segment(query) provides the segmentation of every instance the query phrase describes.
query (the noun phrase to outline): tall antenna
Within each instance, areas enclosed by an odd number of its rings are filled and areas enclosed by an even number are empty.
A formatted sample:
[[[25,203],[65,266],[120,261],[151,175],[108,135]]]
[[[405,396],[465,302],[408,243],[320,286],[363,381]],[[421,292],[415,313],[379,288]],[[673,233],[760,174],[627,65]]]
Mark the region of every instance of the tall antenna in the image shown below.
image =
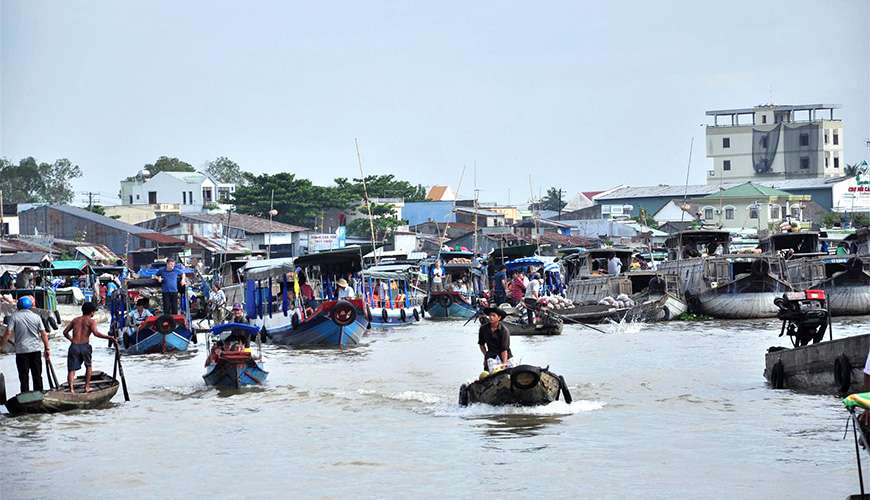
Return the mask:
[[[685,212],[684,208],[687,202],[689,180],[691,163],[693,150],[694,136],[692,136],[690,143],[690,147],[687,164],[685,183],[684,192],[683,203],[683,207],[681,207],[681,222],[683,222]]]
[[[534,239],[536,243],[536,252],[540,244],[540,233],[538,225],[539,211],[539,206],[536,206],[532,213],[533,221],[534,225],[535,235]],[[533,190],[532,183],[532,176],[533,175],[529,174],[530,201],[531,207],[535,203]]]
[[[369,199],[366,180],[362,164],[360,151],[357,138],[354,139],[356,150],[356,152],[364,190],[364,200],[368,212],[371,235],[371,241],[373,246],[372,251],[373,252],[375,265],[378,265],[378,257],[375,239],[376,241],[371,205]],[[361,266],[364,266],[363,260],[361,257]]]
[[[476,163],[475,161],[474,170],[474,206],[474,216],[473,223],[474,221],[473,248],[473,255],[476,256],[478,251],[478,218],[479,216],[478,211],[479,203],[478,205],[479,190],[477,186],[477,174]]]
[[[448,221],[445,225],[443,233],[438,243],[439,247],[438,252],[436,256],[436,260],[440,259],[441,250],[443,245],[443,242],[446,238],[446,234],[449,228],[450,224]],[[466,167],[467,166],[463,165],[456,191],[454,192],[458,193],[461,188],[462,183]]]

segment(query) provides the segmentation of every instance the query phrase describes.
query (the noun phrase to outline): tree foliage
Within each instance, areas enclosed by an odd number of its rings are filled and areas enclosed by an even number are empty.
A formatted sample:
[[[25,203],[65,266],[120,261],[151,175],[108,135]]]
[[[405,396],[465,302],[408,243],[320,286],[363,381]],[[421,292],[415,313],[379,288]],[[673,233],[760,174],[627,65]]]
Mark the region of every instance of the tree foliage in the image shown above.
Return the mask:
[[[195,172],[195,168],[190,164],[175,157],[160,156],[153,164],[145,164],[144,169],[148,170],[151,176],[153,176],[161,172]]]
[[[292,173],[283,172],[275,174],[264,174],[256,175],[244,172],[242,185],[237,187],[233,197],[236,210],[240,213],[264,217],[269,216],[271,192],[274,192],[274,207],[277,213],[273,220],[291,224],[312,227],[322,209],[337,208],[344,208],[346,202],[336,196],[335,188],[316,186],[310,180],[298,178]]]
[[[385,175],[371,175],[365,177],[365,190],[361,178],[355,178],[351,181],[346,178],[336,178],[334,182],[339,190],[357,200],[362,200],[366,189],[370,198],[403,198],[406,202],[421,201],[425,200],[426,190],[422,185],[414,185],[407,181],[397,180],[393,174]]]
[[[530,210],[540,210],[561,211],[568,203],[562,199],[562,193],[560,189],[555,187],[549,188],[545,197],[539,201],[530,205]]]
[[[96,214],[106,216],[105,208],[101,205],[95,204],[93,205],[84,207],[84,209]]]
[[[377,240],[383,239],[386,235],[390,234],[398,227],[406,222],[398,218],[396,210],[391,204],[385,204],[371,203],[371,219],[374,224],[375,236]],[[347,233],[351,235],[367,239],[371,238],[371,226],[369,220],[368,209],[363,205],[359,207],[358,212],[364,216],[353,220],[347,225]]]
[[[72,202],[75,194],[71,185],[73,180],[82,176],[81,169],[65,158],[59,159],[52,163],[38,162],[32,157],[26,157],[15,164],[5,159],[0,159],[0,177],[4,182],[4,202],[13,203],[32,203],[36,202],[56,204],[63,204]]]
[[[234,161],[226,157],[221,156],[209,162],[206,168],[206,173],[217,181],[225,183],[240,183],[243,179],[241,167]]]

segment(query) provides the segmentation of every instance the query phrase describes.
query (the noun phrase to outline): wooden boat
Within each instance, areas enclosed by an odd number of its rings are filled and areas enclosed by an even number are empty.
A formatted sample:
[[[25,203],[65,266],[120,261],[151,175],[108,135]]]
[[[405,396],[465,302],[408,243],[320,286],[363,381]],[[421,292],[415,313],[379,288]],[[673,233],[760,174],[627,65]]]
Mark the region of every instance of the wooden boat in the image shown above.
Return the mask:
[[[203,380],[209,385],[221,388],[239,389],[244,386],[264,384],[269,373],[263,368],[261,351],[254,357],[249,346],[251,338],[256,338],[260,330],[256,326],[238,323],[225,323],[213,327],[209,339],[211,345],[209,350],[210,354]]]
[[[367,268],[361,273],[364,284],[364,297],[369,309],[370,321],[371,328],[391,328],[416,324],[422,317],[422,306],[414,303],[409,285],[413,276],[417,274],[415,267],[409,264],[384,264]],[[379,283],[387,284],[388,295],[380,298]],[[399,292],[404,298],[400,301]]]
[[[368,323],[365,304],[360,298],[350,300],[329,300],[323,301],[310,317],[299,320],[298,315],[294,314],[292,323],[278,328],[266,329],[267,338],[274,344],[293,346],[326,347],[333,347],[346,348],[358,345],[368,328]]]
[[[549,369],[530,365],[521,365],[512,368],[508,368],[492,373],[487,373],[478,380],[461,386],[459,392],[459,404],[463,406],[476,403],[481,403],[497,406],[508,405],[531,406],[545,405],[557,400],[562,395],[566,403],[571,403],[572,399],[566,383],[563,377],[549,371]]]
[[[553,320],[540,323],[535,323],[531,324],[512,321],[507,319],[501,323],[508,329],[510,336],[542,336],[561,335],[563,328],[563,322],[559,320]]]
[[[772,301],[794,287],[783,276],[782,258],[776,255],[766,255],[754,253],[744,254],[729,254],[730,233],[726,231],[704,230],[690,230],[678,233],[667,240],[670,259],[659,264],[658,271],[665,275],[679,277],[690,310],[716,318],[731,319],[743,319],[775,317],[778,312]]]
[[[65,383],[59,386],[58,389],[46,391],[32,391],[20,394],[6,401],[5,405],[11,415],[42,413],[54,413],[75,410],[98,408],[107,404],[117,392],[119,387],[119,382],[102,371],[94,371],[92,375],[90,392],[84,394],[85,376],[76,377],[74,383],[77,393],[69,393],[69,385]]]
[[[827,295],[831,314],[835,316],[856,315],[865,315],[870,314],[870,229],[863,228],[844,238],[845,247],[850,253],[843,255],[834,255],[823,257],[826,278],[814,284],[813,288],[824,289]]]
[[[122,341],[126,354],[143,354],[177,352],[182,352],[187,350],[193,334],[187,323],[186,316],[182,314],[170,315],[153,316],[146,319],[135,332],[124,331]]]
[[[780,347],[771,347],[766,354],[764,376],[774,389],[786,388],[821,394],[844,394],[863,387],[863,371],[870,346],[870,334],[842,338],[833,340],[830,328],[830,315],[826,307],[826,296],[823,290],[808,290],[804,292],[790,292],[777,299],[778,317],[783,321],[780,336],[787,334],[792,340],[792,348]],[[831,340],[824,341],[826,331]]]
[[[469,302],[465,296],[458,292],[452,291],[440,291],[436,292],[431,292],[424,302],[423,307],[428,315],[428,319],[468,319],[473,317],[476,312],[476,307]]]
[[[564,279],[567,284],[565,296],[577,304],[596,302],[608,296],[615,297],[622,294],[631,295],[636,292],[633,288],[631,278],[625,273],[615,276],[607,275],[607,259],[610,254],[616,255],[622,263],[625,270],[629,269],[632,255],[632,251],[627,249],[612,248],[585,249],[574,249],[562,258],[561,263],[565,271]]]

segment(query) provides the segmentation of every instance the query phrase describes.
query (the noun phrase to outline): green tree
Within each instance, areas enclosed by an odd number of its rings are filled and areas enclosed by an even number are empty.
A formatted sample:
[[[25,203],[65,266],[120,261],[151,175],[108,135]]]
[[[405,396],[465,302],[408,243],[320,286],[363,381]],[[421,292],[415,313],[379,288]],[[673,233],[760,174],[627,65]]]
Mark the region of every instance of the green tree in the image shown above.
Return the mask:
[[[72,163],[67,159],[59,159],[52,163],[38,162],[32,157],[28,157],[19,161],[17,165],[5,159],[0,159],[0,177],[4,182],[4,201],[11,203],[32,203],[37,202],[57,204],[70,203],[74,198],[74,192],[71,186],[72,181],[82,175],[80,168]]]
[[[88,207],[84,207],[86,211],[87,210],[93,213],[100,215],[106,216],[105,208],[101,205],[99,205],[95,204]]]
[[[403,198],[406,202],[421,201],[425,200],[426,190],[422,185],[414,185],[407,181],[401,180],[397,180],[393,174],[385,175],[371,175],[365,177],[366,189],[370,198]],[[354,195],[356,199],[361,200],[364,198],[364,190],[362,178],[355,178],[351,181],[346,178],[336,178],[334,181],[338,189],[346,193]]]
[[[530,210],[540,210],[559,211],[563,209],[567,204],[562,197],[563,194],[561,189],[554,187],[549,188],[545,197],[538,202],[530,204]]]
[[[322,209],[334,208],[345,209],[348,205],[348,199],[332,187],[315,186],[309,179],[296,178],[292,173],[283,172],[275,174],[264,174],[256,175],[249,173],[243,173],[244,183],[236,188],[233,199],[237,212],[246,214],[264,217],[268,217],[270,206],[270,195],[274,191],[274,207],[277,212],[274,220],[291,224],[312,227],[316,217]]]
[[[195,172],[195,168],[190,164],[175,157],[160,156],[153,164],[145,164],[144,169],[148,170],[151,176],[153,176],[160,172],[166,171],[169,172]]]
[[[398,227],[406,223],[404,220],[398,219],[396,210],[391,204],[384,204],[372,203],[371,208],[371,219],[374,225],[377,240],[381,240],[385,237],[393,232]],[[364,216],[356,219],[347,224],[347,231],[349,235],[367,239],[371,239],[371,226],[369,220],[368,209],[363,205],[357,211]]]
[[[205,172],[210,176],[220,182],[229,183],[239,183],[243,178],[241,168],[237,163],[226,157],[221,156],[208,163]]]

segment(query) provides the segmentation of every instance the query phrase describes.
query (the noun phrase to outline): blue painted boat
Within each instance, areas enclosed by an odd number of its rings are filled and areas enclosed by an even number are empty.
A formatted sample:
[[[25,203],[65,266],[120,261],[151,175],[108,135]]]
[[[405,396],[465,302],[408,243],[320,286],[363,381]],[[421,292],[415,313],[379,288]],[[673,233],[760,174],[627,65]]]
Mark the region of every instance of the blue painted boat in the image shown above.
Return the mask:
[[[465,297],[458,292],[444,291],[430,293],[424,306],[430,319],[468,319],[474,316],[477,311],[476,307],[469,303]]]
[[[179,314],[175,315],[163,315],[156,317],[150,317],[141,324],[138,330],[132,333],[128,331],[124,333],[123,343],[126,354],[140,354],[178,352],[186,351],[190,342],[193,331],[189,329],[184,315]]]
[[[259,332],[258,327],[252,325],[239,323],[224,323],[212,328],[209,341],[213,342],[203,378],[207,385],[223,388],[238,389],[244,386],[264,384],[268,375],[263,367],[261,353],[255,358],[251,352],[250,339],[256,337]]]
[[[331,300],[323,301],[310,317],[301,320],[294,314],[291,324],[272,329],[266,329],[266,335],[272,343],[282,345],[312,347],[331,347],[346,348],[358,345],[368,326],[365,310],[365,304],[360,298],[350,300]]]

